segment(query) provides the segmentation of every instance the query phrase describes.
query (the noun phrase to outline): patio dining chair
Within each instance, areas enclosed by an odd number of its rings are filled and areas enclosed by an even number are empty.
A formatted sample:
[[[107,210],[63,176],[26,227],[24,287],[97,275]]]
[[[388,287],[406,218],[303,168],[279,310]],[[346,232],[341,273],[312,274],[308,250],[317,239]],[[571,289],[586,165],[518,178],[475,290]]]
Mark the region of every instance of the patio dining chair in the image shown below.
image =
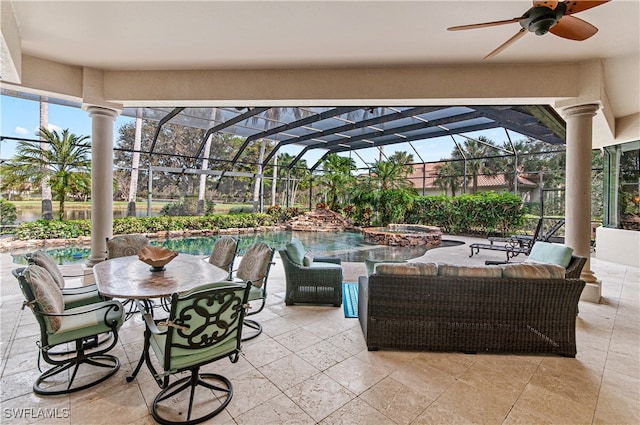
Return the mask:
[[[233,265],[238,249],[238,243],[235,238],[228,236],[223,236],[215,242],[208,260],[210,264],[214,265],[229,272],[229,279],[232,280]]]
[[[196,424],[210,419],[225,409],[233,395],[232,383],[224,376],[212,373],[201,373],[200,368],[208,364],[228,357],[233,363],[237,362],[241,349],[242,322],[245,315],[251,284],[241,285],[226,281],[203,285],[182,294],[172,293],[169,317],[161,320],[154,320],[149,312],[143,315],[146,324],[144,350],[148,366],[161,390],[152,402],[152,417],[161,424]],[[152,349],[162,369],[159,374],[150,360],[148,349]],[[170,375],[188,371],[188,375],[170,383]],[[182,396],[181,392],[189,390],[188,396]]]
[[[53,279],[57,286],[61,289],[64,301],[65,308],[72,308],[107,300],[100,295],[95,284],[71,288],[66,287],[65,277],[79,277],[77,276],[65,276],[62,271],[58,266],[54,258],[43,250],[39,250],[34,252],[25,254],[24,256],[28,263],[42,267],[47,270]]]
[[[275,249],[263,242],[254,242],[246,251],[241,260],[233,281],[251,282],[251,291],[249,295],[249,301],[260,306],[255,310],[252,306],[247,313],[247,316],[252,316],[261,312],[264,308],[266,304],[267,292],[267,282],[271,266],[274,264],[273,260]],[[250,333],[243,337],[243,341],[255,338],[262,333],[262,325],[256,320],[245,318],[244,325],[250,329]]]
[[[145,236],[139,235],[119,235],[112,238],[107,238],[106,245],[107,243],[107,259],[119,258],[124,256],[137,255],[142,248],[149,245],[149,240]]]
[[[107,250],[107,259],[111,259],[129,256],[136,255],[145,247],[149,245],[149,239],[141,235],[119,235],[112,238],[106,238]],[[125,300],[123,303],[128,310],[125,317],[125,321],[129,319],[138,311],[137,304],[129,300]],[[150,303],[154,304],[151,300]]]
[[[40,327],[39,355],[52,367],[41,374],[33,385],[34,392],[43,395],[57,395],[71,393],[92,387],[106,380],[118,371],[120,364],[118,358],[107,353],[118,343],[118,331],[124,320],[124,310],[121,304],[114,300],[95,303],[65,310],[62,292],[46,269],[36,265],[31,265],[25,268],[14,269],[12,273],[17,280],[25,298],[23,305],[31,309]],[[97,337],[103,334],[111,334],[110,344],[103,344],[102,348],[87,348],[85,342],[87,338]],[[69,351],[55,352],[58,347],[64,347]],[[74,344],[74,348],[68,349],[68,343]],[[83,372],[78,375],[81,366]]]

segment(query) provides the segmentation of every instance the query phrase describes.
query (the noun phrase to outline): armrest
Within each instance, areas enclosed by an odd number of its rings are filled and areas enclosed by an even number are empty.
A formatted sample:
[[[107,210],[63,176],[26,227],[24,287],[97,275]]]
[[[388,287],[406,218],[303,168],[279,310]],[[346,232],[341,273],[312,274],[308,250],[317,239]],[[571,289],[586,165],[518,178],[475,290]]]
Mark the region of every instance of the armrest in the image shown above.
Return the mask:
[[[157,326],[151,314],[152,313],[144,313],[142,316],[145,323],[150,332],[154,334],[159,335],[166,333],[166,331],[161,331]]]
[[[341,264],[341,260],[340,257],[333,256],[331,257],[318,257],[314,256],[313,259],[314,262],[332,263],[337,264]]]

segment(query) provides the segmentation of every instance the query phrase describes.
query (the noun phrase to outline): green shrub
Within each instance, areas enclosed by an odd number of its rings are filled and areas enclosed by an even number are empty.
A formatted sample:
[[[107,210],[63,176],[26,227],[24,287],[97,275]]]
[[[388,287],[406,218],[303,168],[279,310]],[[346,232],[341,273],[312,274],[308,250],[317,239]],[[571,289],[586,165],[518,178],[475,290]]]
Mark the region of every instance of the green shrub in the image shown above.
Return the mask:
[[[437,196],[416,197],[413,206],[407,214],[407,222],[412,223],[439,226],[445,233],[478,233],[486,235],[493,234],[507,235],[524,224],[526,211],[519,196],[508,193],[485,192],[473,195],[466,194],[457,197]]]
[[[160,212],[160,216],[189,216],[197,214],[197,210],[198,200],[195,198],[185,198],[185,199],[175,202],[168,203],[163,206]],[[213,214],[215,203],[210,200],[204,200],[204,214]]]
[[[147,217],[130,217],[114,219],[113,226],[113,234],[152,233],[163,231],[206,230],[217,231],[224,228],[243,228],[275,225],[277,221],[270,215],[263,213],[254,213],[250,214],[216,215],[199,217],[195,216],[185,216],[175,217],[169,216]],[[23,240],[34,239],[75,238],[81,236],[91,236],[91,220],[39,220],[32,222],[22,223],[18,225],[15,232],[16,238]]]
[[[0,197],[0,225],[10,225],[14,224],[17,217],[16,208],[14,204]]]
[[[229,214],[235,214],[252,213],[253,211],[253,206],[243,205],[245,206],[236,206],[229,209]]]

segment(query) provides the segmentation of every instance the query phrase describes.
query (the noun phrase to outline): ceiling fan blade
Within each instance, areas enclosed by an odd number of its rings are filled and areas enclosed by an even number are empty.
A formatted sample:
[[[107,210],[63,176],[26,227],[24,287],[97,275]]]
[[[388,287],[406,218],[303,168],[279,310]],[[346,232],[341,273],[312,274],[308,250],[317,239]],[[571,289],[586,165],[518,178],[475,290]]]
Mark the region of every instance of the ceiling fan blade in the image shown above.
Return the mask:
[[[518,22],[526,18],[522,17],[518,17],[512,19],[497,21],[467,25],[455,26],[446,29],[450,31],[455,31],[473,29],[480,28],[497,26],[502,25]]]
[[[568,39],[579,41],[586,40],[598,32],[598,28],[587,22],[579,18],[572,16],[563,16],[555,25],[550,28],[549,32],[557,36]]]
[[[497,48],[495,49],[484,57],[483,59],[487,59],[497,55],[499,53],[505,49],[519,39],[524,36],[527,32],[526,28],[521,28],[520,31],[510,38],[505,42]]]
[[[575,0],[577,1],[565,1],[566,7],[565,16],[577,13],[597,6],[601,5],[610,1],[611,0],[595,0],[581,1]]]
[[[543,7],[541,6],[547,7],[550,9],[555,10],[559,2],[556,0],[534,0],[533,3],[533,7]]]

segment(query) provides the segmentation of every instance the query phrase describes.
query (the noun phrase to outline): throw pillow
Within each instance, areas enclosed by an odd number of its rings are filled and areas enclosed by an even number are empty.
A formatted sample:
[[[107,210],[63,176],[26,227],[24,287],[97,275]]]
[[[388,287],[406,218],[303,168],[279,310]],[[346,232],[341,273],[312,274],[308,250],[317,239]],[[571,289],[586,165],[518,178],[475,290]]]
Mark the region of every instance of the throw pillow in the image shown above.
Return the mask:
[[[286,244],[285,249],[288,255],[292,262],[299,265],[303,265],[304,257],[306,252],[302,244],[298,239],[294,237],[291,242]]]
[[[502,277],[507,278],[543,279],[564,279],[566,270],[564,267],[552,264],[530,264],[520,263],[518,264],[510,264],[502,265]]]
[[[497,278],[502,277],[502,269],[497,266],[459,266],[447,264],[440,264],[438,270],[438,275],[441,276],[473,277],[478,277]]]
[[[31,286],[36,300],[40,305],[44,313],[51,314],[61,314],[64,310],[64,302],[61,290],[56,284],[47,270],[42,267],[35,265],[30,265],[25,269],[24,274],[27,281]],[[51,333],[55,333],[60,327],[62,318],[58,316],[47,316]]]
[[[529,257],[523,262],[530,263],[537,263],[554,264],[559,265],[565,268],[569,265],[573,253],[573,249],[562,245],[545,242],[536,242],[530,252]]]

